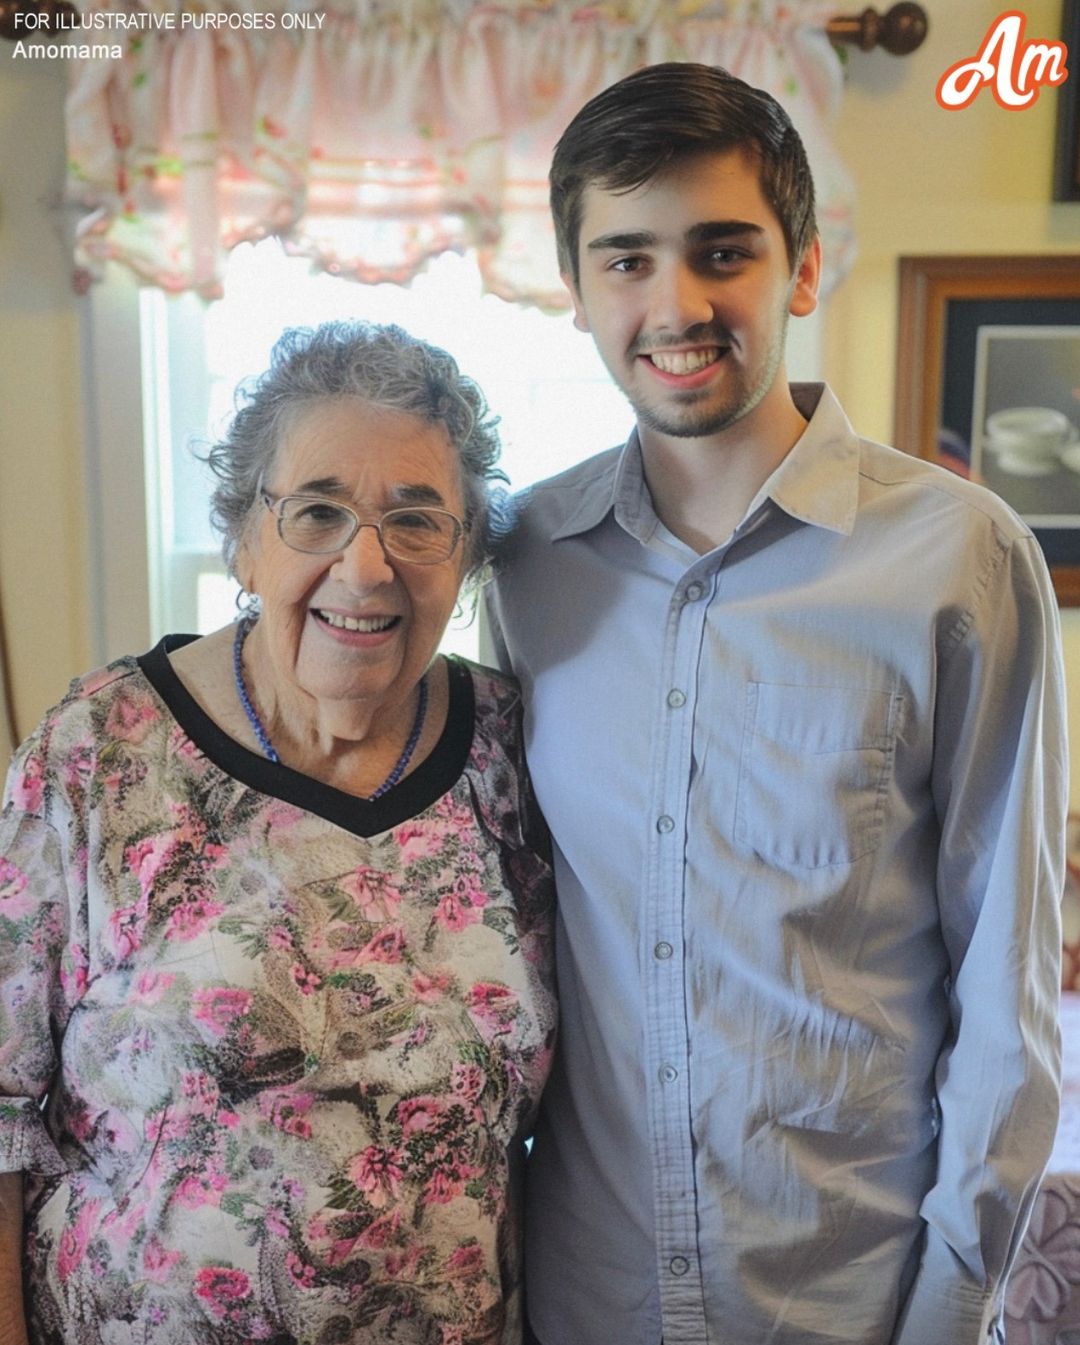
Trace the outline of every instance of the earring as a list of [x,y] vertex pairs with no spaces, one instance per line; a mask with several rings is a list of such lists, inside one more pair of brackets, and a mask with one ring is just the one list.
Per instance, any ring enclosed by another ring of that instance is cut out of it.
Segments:
[[237,593],[235,603],[239,617],[254,623],[261,611],[261,604],[258,594],[250,593],[241,588]]

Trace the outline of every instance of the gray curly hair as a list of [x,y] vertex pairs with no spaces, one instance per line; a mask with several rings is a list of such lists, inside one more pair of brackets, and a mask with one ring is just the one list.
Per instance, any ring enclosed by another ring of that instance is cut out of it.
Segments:
[[237,390],[237,410],[224,437],[209,450],[205,460],[219,480],[211,498],[211,520],[222,539],[223,556],[230,572],[234,573],[237,552],[259,503],[259,493],[297,410],[318,401],[352,396],[444,427],[459,459],[466,515],[464,580],[475,582],[509,524],[507,494],[491,485],[509,479],[497,466],[501,448],[494,418],[478,385],[462,373],[451,354],[412,335],[396,325],[337,321],[315,327],[287,329],[273,347],[269,369]]

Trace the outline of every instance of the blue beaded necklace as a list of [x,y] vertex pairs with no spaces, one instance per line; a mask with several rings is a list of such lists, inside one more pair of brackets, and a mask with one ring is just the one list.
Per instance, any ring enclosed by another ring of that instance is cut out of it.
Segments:
[[[235,684],[241,704],[264,755],[273,763],[280,764],[280,759],[249,696],[243,674],[242,659],[243,645],[256,620],[249,615],[244,617],[237,623],[233,646],[233,665]],[[428,702],[426,674],[419,682],[419,697],[417,711],[411,732],[400,757],[388,776],[373,794],[367,796],[369,801],[375,801],[384,795],[400,781],[412,757],[423,730]]]

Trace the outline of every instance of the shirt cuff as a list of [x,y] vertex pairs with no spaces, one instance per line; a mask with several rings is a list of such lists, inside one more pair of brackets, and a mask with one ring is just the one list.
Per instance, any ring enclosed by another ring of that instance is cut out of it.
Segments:
[[38,1103],[30,1098],[9,1098],[0,1099],[0,1172],[20,1172],[48,1176],[64,1174],[70,1170],[46,1130]]
[[920,1268],[902,1311],[891,1345],[993,1345],[1004,1340],[1001,1297],[994,1288],[975,1283],[951,1249],[933,1228],[928,1227]]

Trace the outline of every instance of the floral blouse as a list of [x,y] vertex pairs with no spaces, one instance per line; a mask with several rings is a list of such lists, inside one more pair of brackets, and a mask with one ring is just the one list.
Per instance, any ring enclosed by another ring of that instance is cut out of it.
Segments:
[[223,734],[185,691],[166,658],[175,636],[141,659],[126,658],[76,684],[15,757],[0,818],[0,1169],[26,1173],[27,1295],[31,1337],[40,1345],[394,1342],[399,1345],[507,1345],[520,1339],[518,1181],[523,1145],[550,1062],[555,1021],[550,938],[553,892],[545,835],[524,773],[517,692],[500,676],[453,660],[449,722],[433,754],[378,802],[360,801],[247,751]]

